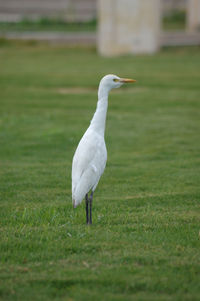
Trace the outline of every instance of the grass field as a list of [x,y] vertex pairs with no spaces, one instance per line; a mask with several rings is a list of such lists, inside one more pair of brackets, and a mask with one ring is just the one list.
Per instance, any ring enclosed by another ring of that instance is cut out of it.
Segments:
[[[199,164],[200,138],[200,52],[198,48],[164,50],[156,56],[128,56],[110,59],[98,57],[94,49],[76,49],[40,44],[7,43],[2,41],[0,52],[0,146],[1,205],[0,212],[1,234],[0,245],[0,300],[134,300],[200,300],[200,185]],[[106,170],[94,195],[93,218],[94,223],[91,227],[85,226],[85,210],[84,203],[76,209],[71,208],[71,160],[78,142],[88,125],[96,106],[98,81],[108,72],[137,79],[137,84],[114,91],[110,94],[106,134],[108,161]]]

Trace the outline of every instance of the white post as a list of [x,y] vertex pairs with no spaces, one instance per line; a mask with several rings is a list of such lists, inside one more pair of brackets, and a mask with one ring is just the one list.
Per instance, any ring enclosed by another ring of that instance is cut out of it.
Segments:
[[153,53],[159,50],[160,22],[161,11],[160,6],[160,0],[98,0],[98,13],[99,17],[98,40],[98,50],[100,54],[107,56],[126,54],[131,53],[135,54],[140,53]]
[[199,28],[200,30],[200,0],[188,0],[187,20],[187,27],[188,31],[193,32]]

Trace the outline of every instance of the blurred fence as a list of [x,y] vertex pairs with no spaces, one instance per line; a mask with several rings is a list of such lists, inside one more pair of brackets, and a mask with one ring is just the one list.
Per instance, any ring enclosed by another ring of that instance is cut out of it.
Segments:
[[56,18],[62,19],[68,21],[87,21],[96,18],[96,0],[0,0],[0,21],[5,21],[14,22],[19,21],[24,18],[31,19],[37,19],[41,17]]
[[[0,22],[17,22],[24,19],[31,20],[37,20],[42,18],[63,20],[67,22],[85,22],[93,20],[97,18],[97,0],[0,0]],[[178,10],[183,12],[186,16],[185,28],[183,28],[178,32],[163,32],[162,29],[158,39],[158,43],[160,46],[175,45],[200,45],[200,15],[199,8],[200,0],[160,0],[162,9],[160,13],[162,17],[168,16],[172,12]],[[43,30],[36,32],[29,30],[22,32],[15,31],[10,30],[4,31],[0,29],[0,36],[10,39],[25,39],[42,40],[59,43],[78,44],[96,44],[97,40],[97,36],[94,28],[93,32],[88,31],[86,32],[62,32],[40,32]],[[113,1],[111,13],[113,15],[115,11],[113,4],[117,4],[117,0],[111,0]],[[139,0],[142,1],[150,1],[148,0]]]
[[170,13],[171,11],[176,10],[184,10],[186,9],[187,1],[188,0],[162,0],[163,14],[166,15]]
[[[86,21],[91,20],[96,18],[97,13],[96,8],[97,0],[0,0],[0,21],[6,21],[15,22],[20,20],[24,18],[31,19],[36,19],[41,17],[46,17],[57,18],[62,19],[68,21]],[[186,7],[187,0],[162,0],[163,14],[166,15],[172,11],[177,9],[184,10]]]

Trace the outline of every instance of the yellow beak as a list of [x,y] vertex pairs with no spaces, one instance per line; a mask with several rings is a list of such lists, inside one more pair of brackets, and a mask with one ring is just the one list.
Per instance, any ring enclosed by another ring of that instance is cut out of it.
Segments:
[[120,78],[119,82],[126,83],[133,83],[137,81],[133,79],[121,78]]

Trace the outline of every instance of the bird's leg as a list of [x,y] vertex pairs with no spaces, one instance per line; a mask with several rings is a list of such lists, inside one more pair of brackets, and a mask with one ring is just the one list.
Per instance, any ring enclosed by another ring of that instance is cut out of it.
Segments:
[[89,214],[88,209],[88,204],[89,202],[88,195],[87,193],[85,197],[86,209],[86,223],[89,224],[89,217],[88,212]]
[[92,206],[93,196],[93,192],[92,190],[90,197],[89,198],[90,212],[89,223],[92,224]]

